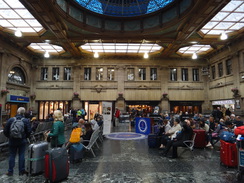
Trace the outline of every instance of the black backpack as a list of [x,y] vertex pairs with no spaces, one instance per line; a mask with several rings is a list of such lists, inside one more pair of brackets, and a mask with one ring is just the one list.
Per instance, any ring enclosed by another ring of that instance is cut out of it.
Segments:
[[12,123],[10,127],[10,137],[12,138],[16,138],[20,139],[23,138],[24,130],[24,125],[23,118],[18,118],[14,117],[14,121]]

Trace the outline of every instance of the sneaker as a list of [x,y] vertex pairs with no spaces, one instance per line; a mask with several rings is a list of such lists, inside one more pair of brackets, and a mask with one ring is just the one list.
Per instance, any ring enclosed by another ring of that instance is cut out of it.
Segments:
[[27,171],[23,171],[19,173],[20,176],[24,175],[28,175],[28,172]]
[[9,172],[7,172],[6,175],[9,176],[13,176],[13,173]]
[[205,146],[207,147],[211,147],[212,145],[213,144],[209,143]]

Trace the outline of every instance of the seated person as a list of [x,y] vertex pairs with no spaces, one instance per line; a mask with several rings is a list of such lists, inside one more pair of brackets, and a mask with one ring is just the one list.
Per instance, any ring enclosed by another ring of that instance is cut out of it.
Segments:
[[92,119],[94,120],[90,120],[92,121],[90,122],[92,126],[92,129],[95,130],[99,128],[99,126],[96,120]]
[[93,131],[91,123],[86,123],[84,124],[85,128],[85,132],[84,133],[81,137],[82,137],[83,141],[82,143],[86,146],[90,143],[88,142],[90,139],[92,135]]
[[35,132],[39,123],[36,118],[37,117],[32,117],[31,122],[31,126],[32,132]]
[[206,147],[210,147],[211,149],[212,143],[211,145],[210,141],[208,133],[209,135],[209,125],[207,124],[206,123],[205,119],[201,118],[199,122],[199,128],[205,131],[206,136],[205,137],[207,143]]
[[75,122],[74,122],[72,126],[72,130],[69,141],[66,145],[66,149],[70,149],[69,148],[72,144],[79,143],[80,143],[82,134],[82,130],[79,124]]
[[232,123],[234,123],[236,127],[243,126],[244,125],[243,121],[242,121],[240,116],[236,116],[234,122]]
[[183,142],[187,140],[191,140],[193,135],[193,130],[190,125],[191,125],[190,121],[189,120],[185,120],[183,123],[182,129],[173,140],[168,141],[168,142],[164,151],[162,154],[163,156],[167,156],[168,153],[171,147],[173,147],[172,158],[177,158],[178,156],[177,151],[177,147],[181,146],[185,146],[185,144]]
[[158,132],[157,135],[160,136],[164,135],[165,133],[169,131],[170,128],[171,130],[171,127],[168,120],[166,119],[164,119],[162,123],[161,121],[162,125],[160,127]]
[[99,126],[102,126],[103,124],[103,119],[101,115],[97,117],[97,122]]
[[167,142],[168,141],[172,138],[173,134],[177,133],[176,132],[181,130],[182,128],[180,124],[179,125],[180,121],[177,117],[176,119],[175,117],[174,124],[167,132],[166,131],[161,140],[161,144],[160,149],[162,149],[166,146]]

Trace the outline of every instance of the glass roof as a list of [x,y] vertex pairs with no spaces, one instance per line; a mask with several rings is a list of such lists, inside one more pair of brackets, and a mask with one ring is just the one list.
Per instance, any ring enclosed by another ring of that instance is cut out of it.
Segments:
[[0,26],[6,29],[6,28],[14,31],[18,29],[19,30],[24,33],[37,33],[43,29],[42,25],[34,18],[31,14],[19,1],[20,0],[0,0]]
[[213,48],[209,45],[191,45],[193,46],[183,47],[178,50],[178,52],[184,55],[192,55],[194,53],[199,54],[203,54],[210,51]]
[[103,53],[136,53],[134,54],[141,53],[152,53],[158,51],[162,49],[162,47],[157,44],[137,43],[139,44],[133,43],[87,43],[81,46],[81,49],[86,50],[86,51],[96,53],[94,52]]
[[176,0],[75,0],[78,4],[85,8],[97,13],[106,15],[122,17],[128,17],[142,15],[154,12],[162,8],[175,1]]
[[48,52],[49,53],[55,53],[53,54],[57,53],[56,54],[64,52],[63,48],[60,46],[53,45],[48,43],[31,43],[28,47],[29,49],[42,53]]
[[211,35],[219,35],[223,32],[229,33],[227,32],[233,32],[238,30],[244,27],[244,1],[242,0],[231,0],[225,7],[204,26],[201,30],[204,34]]

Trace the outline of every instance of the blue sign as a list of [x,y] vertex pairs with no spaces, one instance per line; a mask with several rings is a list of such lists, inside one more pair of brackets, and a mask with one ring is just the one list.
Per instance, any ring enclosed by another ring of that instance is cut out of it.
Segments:
[[149,118],[143,118],[137,117],[136,120],[136,133],[144,134],[146,135],[150,134],[151,130],[150,129],[150,123],[151,119]]
[[18,96],[12,95],[7,95],[7,102],[13,102],[17,103],[15,102],[20,103],[29,103],[29,97]]

